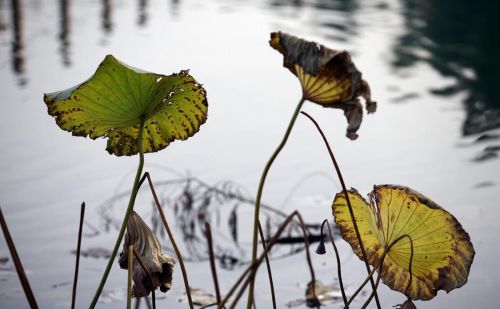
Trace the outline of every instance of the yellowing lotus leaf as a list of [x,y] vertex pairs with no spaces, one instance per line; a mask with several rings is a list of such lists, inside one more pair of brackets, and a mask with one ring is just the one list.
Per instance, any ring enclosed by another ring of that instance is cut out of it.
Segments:
[[142,148],[145,153],[158,151],[166,147],[174,140],[184,140],[196,133],[207,118],[207,102],[205,89],[186,71],[168,76],[152,73],[148,73],[125,65],[109,54],[99,66],[94,75],[86,81],[74,87],[63,91],[45,94],[44,99],[50,115],[55,117],[56,122],[63,130],[70,131],[74,135],[88,137],[95,139],[99,137],[108,138],[107,151],[118,156],[138,154],[138,137],[141,118],[145,120],[143,133]]
[[362,74],[356,68],[351,59],[350,54],[346,51],[336,51],[314,42],[310,42],[282,32],[271,33],[270,45],[284,55],[284,66],[297,76],[301,84],[304,98],[326,107],[338,108],[343,110],[348,121],[347,136],[352,139],[358,138],[356,133],[362,121],[362,108],[358,96],[364,96],[366,103],[366,107],[369,113],[376,111],[376,103],[371,100],[370,88],[367,82],[362,79]]
[[[475,253],[469,237],[455,217],[423,195],[406,187],[391,185],[379,185],[369,194],[370,204],[353,188],[348,193],[349,197],[369,263],[373,266],[379,265],[385,250],[396,240],[401,237],[388,251],[383,263],[380,275],[384,283],[393,289],[401,292],[415,300],[431,300],[442,289],[448,292],[465,284]],[[332,208],[335,221],[339,228],[343,237],[352,247],[356,255],[362,259],[362,255],[344,193],[337,193]],[[410,270],[411,246],[410,237],[413,243],[413,257],[411,267],[412,278],[410,287]]]

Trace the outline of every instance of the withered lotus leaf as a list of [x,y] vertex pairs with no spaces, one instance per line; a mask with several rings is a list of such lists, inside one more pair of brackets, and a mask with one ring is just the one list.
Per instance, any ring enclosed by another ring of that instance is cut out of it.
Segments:
[[89,137],[95,139],[100,137],[107,138],[107,151],[118,156],[138,154],[138,139],[139,127],[142,117],[144,120],[144,127],[142,145],[144,153],[155,152],[167,147],[173,140],[184,140],[196,133],[207,118],[207,109],[206,90],[186,71],[167,76],[148,72],[133,68],[122,63],[109,54],[102,62],[92,77],[82,83],[67,90],[45,94],[44,99],[50,115],[54,117],[59,127],[77,136]]
[[148,296],[150,292],[159,287],[162,292],[168,291],[172,285],[172,280],[173,268],[176,262],[173,258],[161,250],[161,244],[148,226],[144,222],[136,212],[132,211],[127,226],[127,230],[123,247],[122,253],[120,253],[119,264],[122,269],[128,269],[128,247],[133,245],[148,271],[151,276],[151,280],[138,261],[134,257],[133,268],[133,295],[136,297]]
[[[369,263],[374,267],[379,265],[384,252],[396,239],[402,238],[392,246],[385,257],[380,275],[384,283],[393,289],[403,293],[413,300],[431,300],[441,288],[447,292],[465,285],[475,253],[469,237],[455,217],[425,196],[406,187],[394,185],[379,185],[369,194],[370,204],[353,188],[348,193],[349,197]],[[344,193],[337,193],[332,208],[335,221],[339,228],[342,236],[351,246],[356,255],[363,259]],[[409,266],[411,255],[411,241],[413,242],[412,277],[410,286]],[[410,236],[401,238],[404,234]]]
[[354,140],[358,137],[356,133],[362,121],[362,107],[358,97],[362,96],[365,100],[368,113],[376,112],[376,102],[371,100],[370,88],[367,82],[362,79],[362,74],[357,69],[351,59],[350,54],[346,51],[339,51],[330,49],[315,42],[310,42],[282,32],[273,32],[271,36],[270,45],[284,55],[284,66],[297,76],[301,84],[304,98],[323,106],[342,109],[348,121],[347,137]]

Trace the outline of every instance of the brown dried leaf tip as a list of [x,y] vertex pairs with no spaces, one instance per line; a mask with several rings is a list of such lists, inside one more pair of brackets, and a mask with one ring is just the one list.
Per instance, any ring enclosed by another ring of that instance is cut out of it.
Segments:
[[127,226],[127,230],[122,252],[120,253],[119,264],[122,269],[128,269],[128,252],[127,248],[132,244],[148,272],[146,272],[140,264],[137,258],[134,258],[133,267],[133,297],[140,297],[147,296],[152,291],[159,287],[162,292],[168,291],[172,285],[172,280],[173,268],[176,262],[172,257],[161,251],[161,244],[148,226],[144,222],[136,212],[132,211]]
[[299,78],[303,91],[303,98],[326,107],[338,108],[343,110],[348,122],[346,137],[353,139],[359,137],[356,133],[362,123],[362,107],[358,97],[362,96],[365,100],[366,108],[369,114],[376,111],[376,102],[372,101],[370,88],[367,82],[362,79],[362,74],[357,69],[351,59],[350,54],[346,51],[333,50],[317,43],[308,41],[280,32],[273,32],[271,36],[270,45],[284,55],[284,66]]

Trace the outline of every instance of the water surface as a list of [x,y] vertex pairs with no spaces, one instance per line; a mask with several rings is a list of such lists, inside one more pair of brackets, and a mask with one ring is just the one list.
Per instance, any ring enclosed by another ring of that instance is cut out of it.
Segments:
[[[500,63],[496,54],[500,44],[495,25],[499,5],[489,1],[402,1],[311,0],[209,1],[193,0],[151,1],[97,0],[80,1],[0,0],[0,172],[0,202],[36,296],[42,308],[67,308],[70,302],[74,257],[70,252],[75,247],[80,202],[88,203],[82,248],[111,247],[116,229],[107,230],[102,211],[108,199],[130,188],[138,158],[119,158],[106,154],[104,140],[89,141],[60,130],[47,114],[42,93],[64,89],[89,77],[106,54],[112,54],[125,63],[151,71],[168,74],[187,68],[208,91],[209,118],[197,135],[184,142],[175,142],[160,153],[146,155],[146,168],[157,182],[191,175],[211,185],[224,180],[234,181],[244,193],[253,198],[265,160],[279,142],[301,93],[296,78],[282,67],[282,56],[268,46],[269,32],[280,30],[337,48],[349,50],[380,105],[376,114],[365,117],[356,142],[344,138],[346,123],[343,114],[307,103],[304,109],[318,120],[333,146],[347,182],[366,195],[374,184],[399,183],[420,191],[454,214],[469,234],[477,252],[467,285],[448,294],[441,292],[430,302],[417,302],[419,308],[468,308],[480,302],[484,308],[495,308],[498,299],[494,283],[498,275],[499,213],[497,209],[499,193],[500,104],[496,96],[500,78]],[[299,117],[290,140],[270,172],[262,200],[286,213],[300,209],[308,223],[319,223],[325,218],[331,219],[330,203],[339,186],[319,136],[307,120]],[[309,277],[302,253],[272,260],[279,307],[303,296]],[[215,211],[211,213],[219,250],[232,250],[240,257],[249,257],[251,207],[239,207],[239,245],[231,241],[226,219],[235,204],[220,206],[220,222]],[[188,268],[192,286],[213,291],[208,263],[195,254],[204,255],[203,239],[196,252],[182,233],[182,222],[172,221],[184,251],[191,258]],[[82,258],[77,304],[87,307],[106,262],[102,259]],[[27,305],[10,261],[0,271],[0,308],[17,308]],[[106,287],[106,308],[123,308],[126,274],[115,265]],[[353,256],[347,244],[339,242],[346,280],[351,292],[365,276],[363,264]],[[332,253],[313,257],[319,280],[333,284],[337,271]],[[171,307],[185,307],[177,301],[184,298],[181,275],[177,268],[174,287],[160,302]],[[263,271],[257,284],[257,305],[266,308],[270,303],[268,283]],[[148,219],[152,216],[151,199],[146,190],[140,194],[136,210]],[[221,289],[229,288],[243,266],[220,270]],[[380,294],[385,308],[402,302],[404,297],[382,286]],[[118,199],[109,213],[118,222],[127,199]],[[0,242],[0,257],[9,256],[4,240]],[[165,195],[171,187],[162,185]],[[341,307],[337,301],[328,307]],[[95,237],[93,226],[101,233]]]

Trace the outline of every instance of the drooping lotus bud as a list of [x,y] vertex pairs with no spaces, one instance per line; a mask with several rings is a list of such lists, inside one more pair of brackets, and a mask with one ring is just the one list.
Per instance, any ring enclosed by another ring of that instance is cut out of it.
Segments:
[[316,253],[320,255],[322,255],[326,254],[326,250],[323,238],[321,238],[321,239],[316,250]]
[[161,251],[161,244],[148,226],[144,222],[136,212],[132,211],[127,226],[127,230],[122,252],[118,261],[122,269],[128,269],[128,252],[127,248],[132,245],[144,264],[151,277],[147,273],[140,264],[136,257],[134,258],[133,267],[133,296],[138,297],[148,296],[150,292],[159,287],[162,292],[166,292],[171,288],[172,280],[173,268],[176,262],[172,257]]

